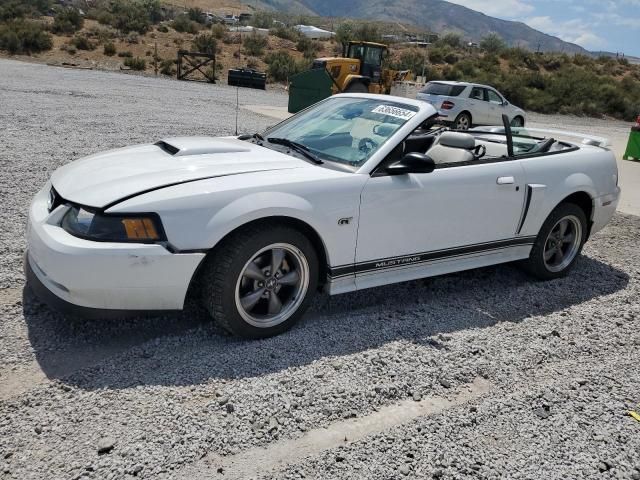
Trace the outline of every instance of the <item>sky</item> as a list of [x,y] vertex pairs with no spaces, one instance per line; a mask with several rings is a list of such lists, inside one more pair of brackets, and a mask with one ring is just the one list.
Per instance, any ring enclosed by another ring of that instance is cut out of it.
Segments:
[[640,57],[640,0],[469,0],[448,0],[494,17],[510,20],[521,21],[538,30],[577,44],[589,50],[602,50],[614,52],[622,52],[626,54]]

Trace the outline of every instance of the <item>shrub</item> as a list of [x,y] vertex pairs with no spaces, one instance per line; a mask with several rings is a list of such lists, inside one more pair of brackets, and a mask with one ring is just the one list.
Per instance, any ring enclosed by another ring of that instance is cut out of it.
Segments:
[[133,31],[142,34],[146,33],[150,26],[151,22],[149,12],[146,8],[144,3],[134,0],[112,0],[110,12],[113,16],[111,24],[116,28],[122,32],[128,33]]
[[90,41],[86,36],[82,35],[77,35],[72,38],[70,42],[76,49],[81,50],[93,50],[96,48],[95,44]]
[[363,41],[374,42],[380,42],[382,37],[378,28],[375,24],[365,22],[358,25],[355,31],[355,39]]
[[440,48],[433,48],[429,53],[429,59],[431,63],[438,64],[444,63],[445,52]]
[[44,29],[42,25],[38,23],[22,20],[15,20],[0,25],[0,49],[5,50],[12,54],[27,54],[36,53],[51,49],[52,45],[52,38]]
[[158,31],[164,33],[168,33],[169,30],[167,26],[163,24],[161,26],[160,24],[157,28]]
[[273,26],[274,20],[274,16],[271,12],[259,11],[254,13],[251,19],[250,24],[257,28],[264,28],[269,29]]
[[249,57],[246,64],[248,68],[253,69],[257,69],[259,65],[259,62],[257,58],[253,57]]
[[137,57],[130,57],[125,59],[123,63],[126,66],[133,70],[140,71],[145,70],[146,67],[146,63],[145,59]]
[[200,52],[212,54],[216,53],[217,42],[215,37],[211,34],[202,33],[198,35],[193,39],[192,43],[192,47],[196,52]]
[[457,33],[449,32],[442,36],[436,43],[442,46],[449,46],[455,48],[460,48],[462,45],[462,40],[463,40],[461,35]]
[[187,13],[188,18],[192,21],[198,23],[203,24],[207,21],[206,20],[204,13],[202,9],[195,7],[197,8],[190,8]]
[[283,39],[292,41],[297,42],[301,36],[299,32],[293,28],[289,27],[281,26],[281,25],[273,29],[271,29],[270,33],[275,36]]
[[308,38],[309,37],[301,36],[300,37],[296,45],[296,49],[301,52],[302,52],[305,58],[315,58],[316,54],[320,49],[320,45],[315,41]]
[[53,24],[51,28],[53,32],[59,34],[64,33],[62,34],[74,33],[82,28],[84,21],[78,9],[71,7],[57,9],[56,11]]
[[298,65],[293,57],[287,51],[277,51],[267,55],[265,61],[268,66],[267,72],[270,78],[275,81],[285,81],[292,75],[299,72]]
[[351,22],[344,22],[339,25],[336,30],[336,34],[335,38],[338,43],[347,43],[355,39],[356,32],[355,31],[355,25]]
[[502,38],[498,34],[494,33],[490,33],[481,39],[480,46],[481,49],[489,53],[498,54],[506,48],[506,44]]
[[258,35],[254,32],[253,34],[245,37],[243,43],[244,48],[247,54],[253,56],[259,57],[263,55],[264,49],[267,45],[267,38],[262,36]]
[[169,76],[173,76],[175,73],[175,61],[170,59],[165,59],[160,62],[160,70],[159,70],[161,74]]
[[449,64],[455,64],[458,62],[459,58],[456,54],[452,52],[448,52],[444,57],[444,61]]
[[0,21],[13,20],[26,17],[34,17],[46,14],[50,7],[50,3],[49,0],[3,0],[0,4]]
[[228,33],[228,29],[222,24],[216,24],[212,26],[211,31],[212,35],[217,39],[220,40],[224,39],[227,35]]
[[183,33],[188,33],[195,34],[199,29],[198,24],[190,19],[188,15],[182,14],[176,17],[171,24],[172,28],[178,32]]
[[118,52],[118,56],[121,57],[126,58],[130,58],[133,56],[131,52],[129,51],[120,51],[122,52]]
[[106,43],[105,43],[103,47],[103,51],[104,55],[111,56],[115,55],[116,53],[116,48],[114,44],[110,42]]
[[138,44],[139,42],[139,37],[137,33],[132,31],[127,34],[125,38],[126,42],[130,44]]
[[397,70],[411,70],[416,75],[421,75],[426,65],[426,51],[412,48],[402,52],[397,62],[393,64],[393,68]]

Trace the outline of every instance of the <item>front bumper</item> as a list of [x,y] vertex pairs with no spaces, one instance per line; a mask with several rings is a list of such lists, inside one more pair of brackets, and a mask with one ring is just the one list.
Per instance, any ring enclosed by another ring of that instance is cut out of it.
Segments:
[[120,313],[124,311],[163,310],[182,310],[188,288],[195,271],[204,257],[204,253],[177,254],[171,253],[161,245],[101,242],[89,241],[72,236],[58,225],[68,206],[59,206],[50,214],[47,209],[47,201],[50,184],[35,196],[30,208],[27,234],[28,250],[25,260],[25,273],[30,284],[43,300],[69,311],[69,306],[80,307],[78,313],[82,315],[97,310],[109,310]]

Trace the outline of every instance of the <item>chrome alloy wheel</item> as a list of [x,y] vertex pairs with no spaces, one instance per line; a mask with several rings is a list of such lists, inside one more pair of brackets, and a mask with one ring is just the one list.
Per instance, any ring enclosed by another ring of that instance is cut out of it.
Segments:
[[576,216],[570,215],[559,220],[551,230],[545,242],[544,249],[544,260],[546,268],[551,272],[560,272],[569,266],[579,251],[582,239],[582,224]]
[[471,125],[469,119],[466,115],[462,115],[457,119],[456,124],[456,129],[465,131],[469,129]]
[[285,243],[274,243],[263,248],[255,254],[251,260],[246,263],[236,283],[235,294],[235,301],[237,309],[242,318],[249,324],[259,328],[266,328],[275,326],[285,321],[295,313],[305,298],[309,284],[309,266],[306,258],[300,250],[292,245]]

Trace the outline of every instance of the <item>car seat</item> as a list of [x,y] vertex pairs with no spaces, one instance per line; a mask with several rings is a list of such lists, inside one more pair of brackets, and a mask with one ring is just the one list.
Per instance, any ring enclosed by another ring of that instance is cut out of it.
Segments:
[[475,160],[477,156],[473,154],[476,147],[474,137],[470,134],[455,132],[445,132],[439,138],[436,144],[425,153],[433,159],[436,165],[441,164],[468,162]]

